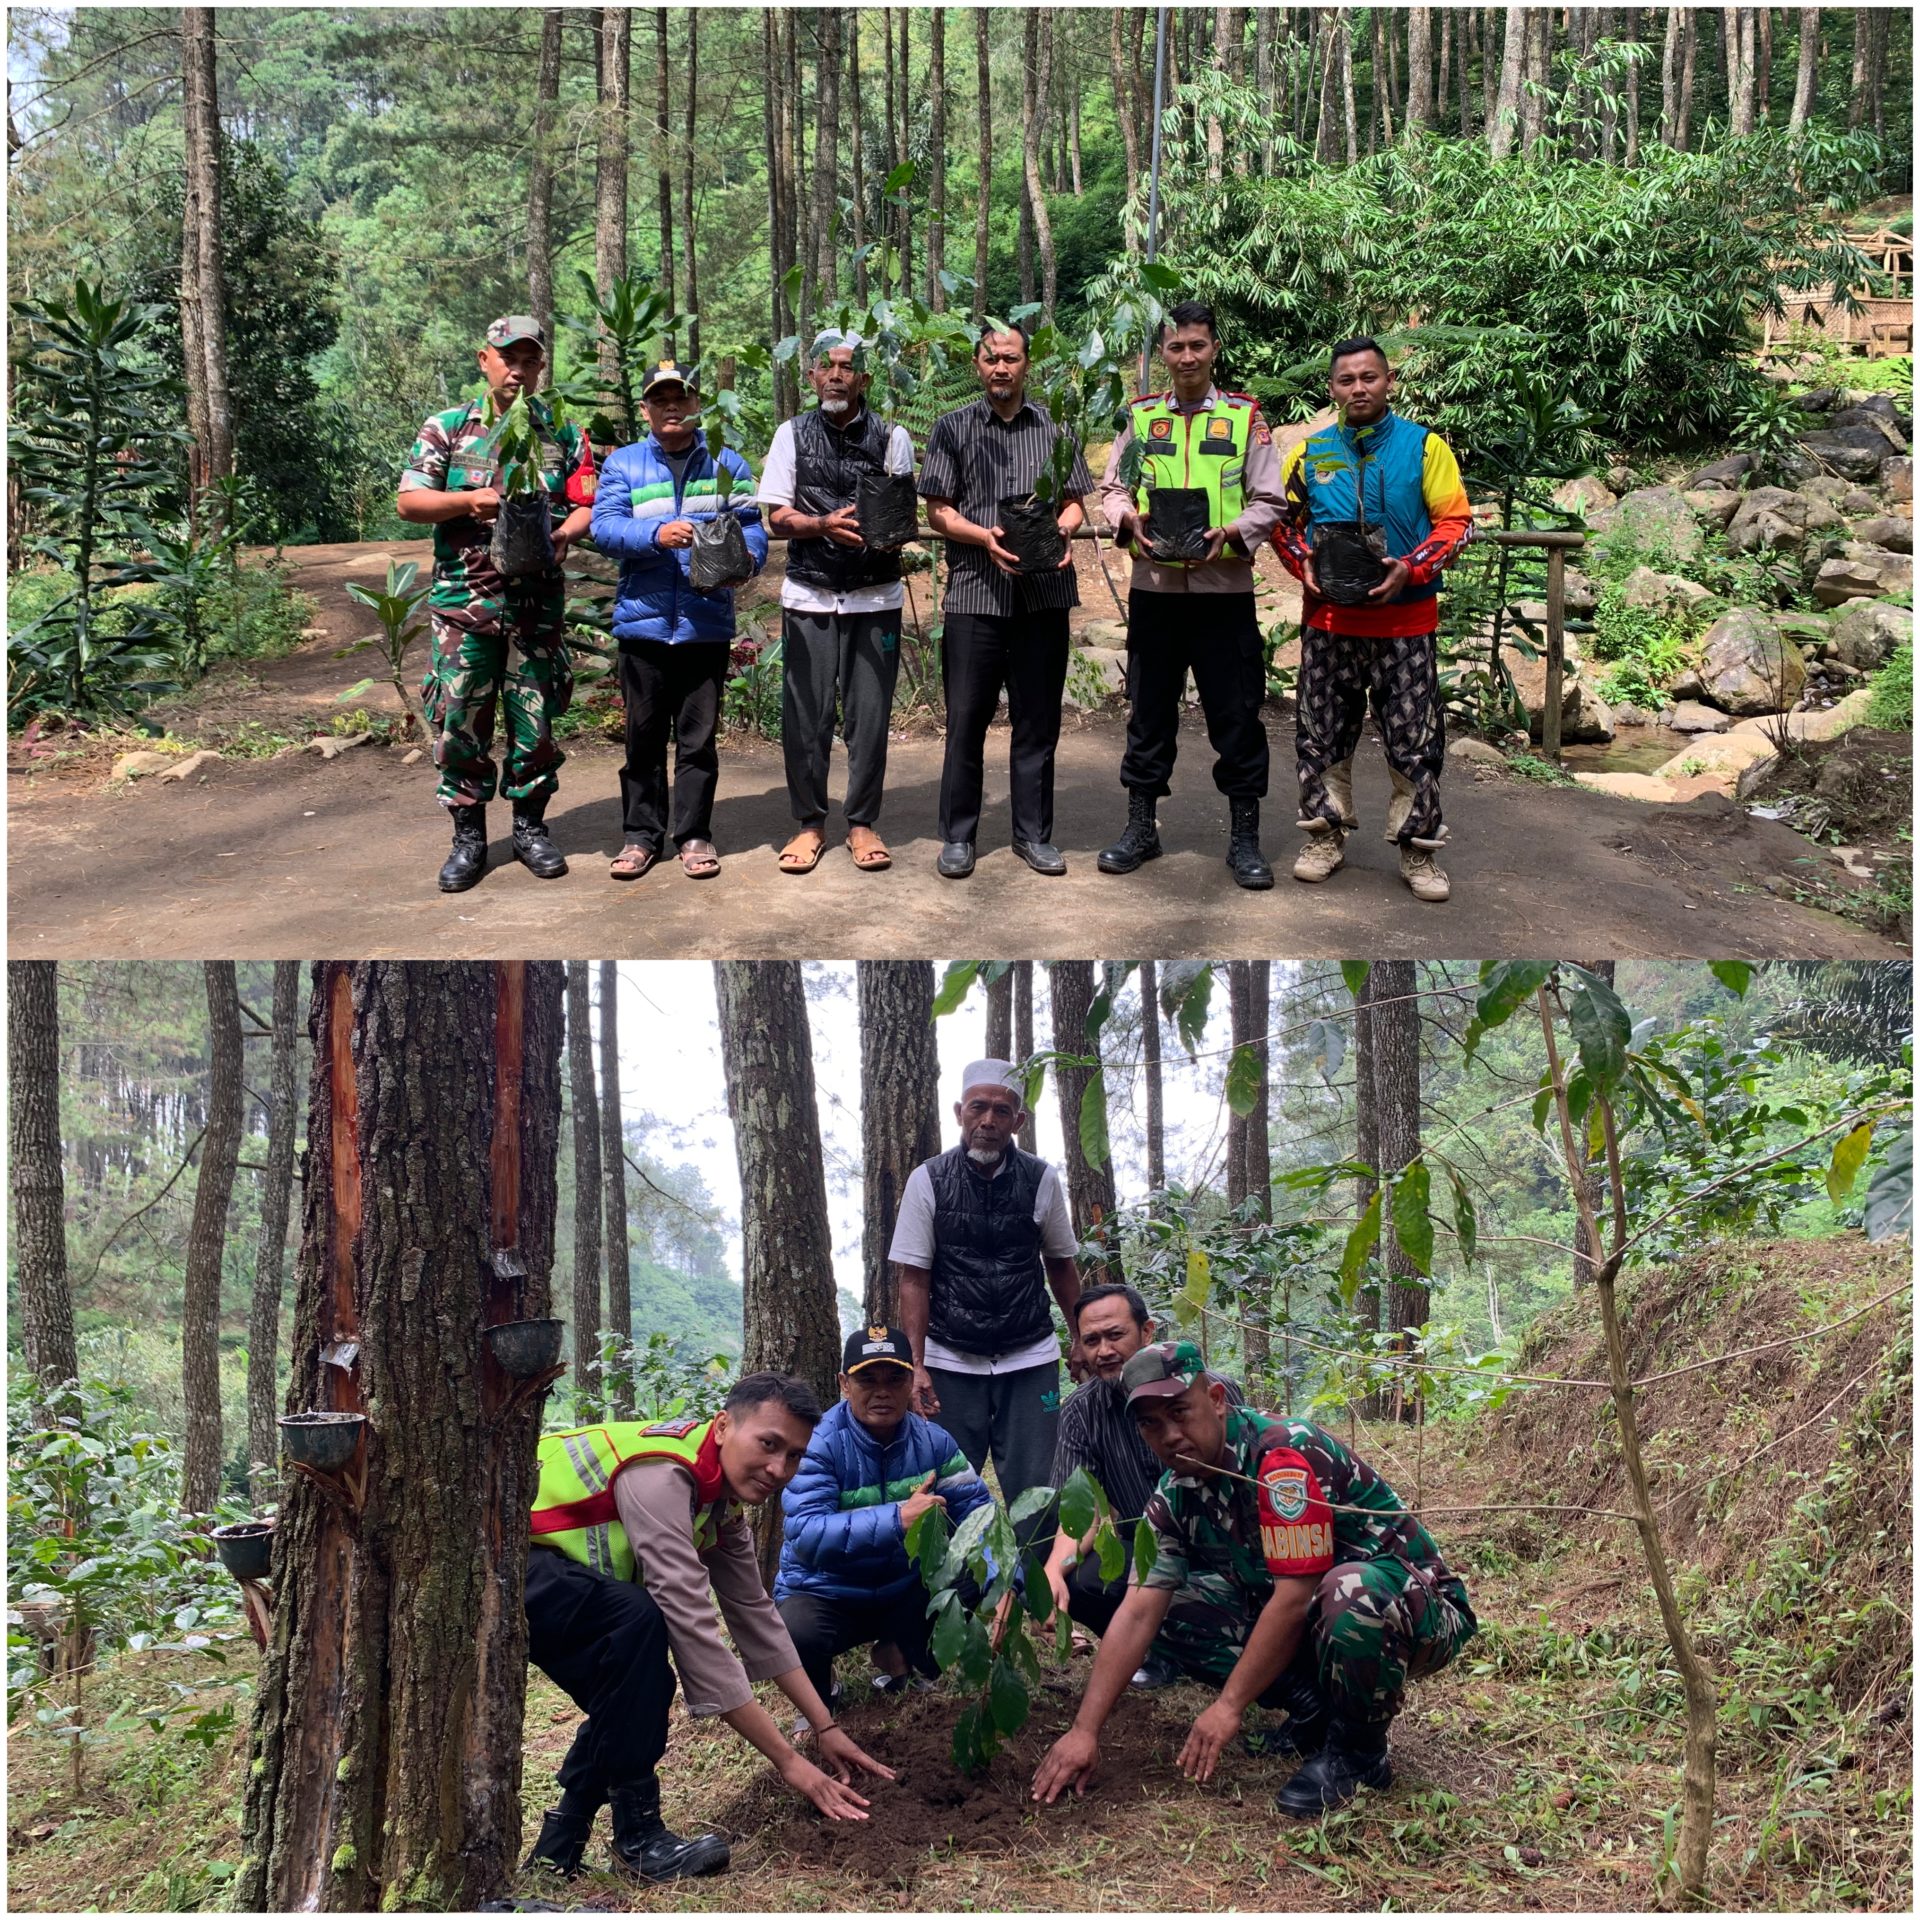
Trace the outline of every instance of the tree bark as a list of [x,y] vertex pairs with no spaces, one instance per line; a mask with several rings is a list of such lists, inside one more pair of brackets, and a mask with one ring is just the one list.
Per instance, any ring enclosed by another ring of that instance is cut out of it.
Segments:
[[[1420,1152],[1420,1022],[1414,961],[1389,960],[1372,963],[1374,1075],[1381,1175],[1392,1182]],[[1387,1222],[1382,1223],[1382,1240],[1388,1277],[1386,1329],[1396,1337],[1425,1323],[1428,1310],[1428,1287]]]
[[[683,125],[679,230],[682,248],[682,284],[685,308],[688,314],[687,358],[697,369],[701,358],[695,196],[697,103],[699,98],[698,37],[700,14],[696,8],[686,10],[686,49],[684,63],[686,98]],[[711,392],[715,383],[703,380],[702,384]]]
[[235,427],[228,373],[224,273],[221,254],[222,226],[217,68],[213,9],[183,7],[181,15],[184,58],[185,194],[196,210],[189,219],[196,257],[182,266],[191,272],[196,296],[204,434],[199,440],[198,488],[233,475]]
[[1544,134],[1549,103],[1548,90],[1551,72],[1554,14],[1549,8],[1529,8],[1524,10],[1527,17],[1527,32],[1524,40],[1526,77],[1529,84],[1523,89],[1521,101],[1521,139],[1526,151],[1531,152]]
[[[631,11],[624,7],[610,7],[594,11],[598,111],[595,183],[595,283],[603,300],[628,270],[627,237]],[[612,383],[617,374],[617,356],[612,340],[603,332],[597,347],[602,382]]]
[[[902,144],[901,160],[911,159],[911,8],[903,7],[897,10],[899,19],[899,41],[897,75],[899,91],[897,112]],[[903,193],[898,211],[900,266],[900,286],[903,292],[910,291],[914,282],[912,217],[909,193]]]
[[[1248,1191],[1247,1116],[1228,1108],[1225,1175],[1227,1208],[1230,1216],[1237,1224]],[[1230,961],[1226,967],[1229,1000],[1230,1062],[1248,1042],[1251,1028],[1249,961]]]
[[1358,159],[1358,137],[1352,45],[1352,9],[1340,9],[1338,34],[1346,163],[1351,166]]
[[574,1177],[574,1226],[571,1307],[575,1413],[579,1424],[596,1418],[603,1398],[600,1359],[601,1219],[605,1201],[601,1162],[601,1127],[595,1083],[593,1041],[591,1030],[588,962],[567,962],[567,1040]]
[[[1206,123],[1206,176],[1210,185],[1218,186],[1223,176],[1225,143],[1223,123],[1217,113],[1209,113]],[[1224,77],[1226,66],[1227,19],[1230,9],[1222,4],[1215,9],[1215,30],[1212,65]]]
[[1732,66],[1728,78],[1730,132],[1737,137],[1753,134],[1757,123],[1756,90],[1757,69],[1755,8],[1741,7],[1727,10],[1731,32]]
[[945,55],[945,8],[932,8],[929,14],[930,52],[929,93],[931,104],[929,215],[926,252],[927,305],[935,312],[946,312],[949,298],[942,277],[946,269],[945,229],[946,215],[946,146],[947,132]]
[[[1575,1289],[1592,1285],[1598,1277],[1604,1256],[1597,1223],[1604,1196],[1604,1163],[1589,1158],[1578,1172],[1580,1190],[1576,1195],[1575,1256],[1572,1276]],[[1610,960],[1581,962],[1612,986],[1615,980],[1616,963]]]
[[1497,97],[1486,123],[1491,156],[1498,161],[1509,156],[1520,138],[1522,86],[1525,75],[1529,9],[1509,6],[1504,9],[1504,35]]
[[278,1397],[277,1356],[294,1159],[296,1081],[300,965],[296,960],[275,963],[265,1174],[260,1189],[260,1224],[248,1326],[247,1411],[249,1476],[255,1508],[263,1507],[275,1496],[278,1454],[275,1412]]
[[[1083,1242],[1099,1230],[1105,1246],[1116,1205],[1111,1156],[1105,1166],[1094,1167],[1082,1148],[1080,1116],[1095,1069],[1057,1062],[1054,1069],[1065,1148],[1064,1162],[1074,1226]],[[1087,1018],[1095,992],[1093,961],[1059,961],[1050,965],[1054,1049],[1059,1053],[1083,1057],[1097,1054],[1097,1043],[1088,1037]],[[1116,1250],[1097,1279],[1122,1277]]]
[[67,1263],[64,1174],[59,1108],[60,1068],[56,962],[11,960],[8,965],[11,1241],[22,1350],[27,1370],[46,1385],[56,1385],[79,1375]]
[[527,1639],[522,1599],[540,1402],[493,1361],[483,1328],[548,1313],[554,1233],[564,970],[559,963],[325,963],[315,970],[307,1165],[289,1406],[364,1414],[361,1446],[343,1475],[292,1474],[276,1538],[273,1626],[255,1709],[235,1907],[255,1911],[470,1909],[501,1891],[518,1857]]
[[[634,1339],[631,1292],[617,1009],[617,968],[613,961],[599,962],[599,1023],[601,1158],[604,1188],[607,1283],[606,1323],[624,1350]],[[609,1412],[614,1419],[631,1419],[634,1409],[632,1369],[623,1359],[606,1383]],[[689,13],[690,29],[698,16]]]
[[182,1475],[182,1504],[188,1512],[208,1513],[218,1501],[223,1453],[219,1369],[221,1289],[227,1222],[238,1159],[243,1111],[242,1056],[239,1003],[234,962],[204,962],[210,1045],[208,1112],[187,1249],[182,1304],[182,1375],[186,1425]]
[[[1356,1005],[1354,1034],[1355,1084],[1355,1159],[1367,1171],[1356,1178],[1355,1217],[1363,1216],[1379,1187],[1380,1145],[1376,1083],[1376,1057],[1373,1001],[1375,990],[1373,967],[1354,996]],[[1376,1295],[1362,1294],[1359,1300],[1359,1314],[1368,1332],[1378,1333],[1380,1325],[1380,1304]],[[1378,1395],[1364,1396],[1362,1408],[1370,1415],[1377,1409]]]
[[[1625,80],[1624,164],[1630,167],[1637,165],[1640,157],[1640,67],[1638,61],[1628,65]],[[1622,37],[1629,43],[1639,42],[1641,21],[1639,7],[1628,7],[1622,12]]]
[[806,252],[811,265],[804,305],[808,330],[817,324],[825,303],[838,298],[837,258],[832,237],[839,173],[839,78],[841,63],[841,16],[839,10],[827,7],[812,14],[817,34],[815,139],[809,240]]
[[1157,961],[1142,961],[1139,972],[1142,1013],[1143,1068],[1145,1084],[1147,1172],[1150,1196],[1160,1196],[1166,1185],[1164,1139],[1163,1089]]
[[1789,131],[1798,130],[1810,122],[1817,100],[1818,62],[1822,9],[1815,7],[1803,7],[1798,10],[1799,36],[1795,91],[1789,118]]
[[988,1058],[1016,1059],[1013,1050],[1013,1018],[1014,972],[1011,965],[985,988],[986,1005],[986,1026],[985,1053]]
[[1315,158],[1322,162],[1332,162],[1336,153],[1337,74],[1339,61],[1338,48],[1338,13],[1333,10],[1322,10],[1316,14],[1316,38],[1320,67],[1320,82],[1316,116]]
[[861,961],[857,965],[861,1066],[864,1304],[869,1324],[891,1324],[898,1315],[889,1252],[902,1193],[913,1169],[940,1152],[939,1065],[932,1009],[935,989],[932,964],[924,961]]
[[529,311],[540,321],[552,351],[554,328],[553,270],[551,232],[552,180],[552,151],[557,110],[564,9],[543,9],[529,168],[527,242]]
[[[658,284],[671,312],[677,305],[675,293],[674,195],[672,174],[671,103],[671,69],[668,44],[669,14],[666,8],[654,9],[655,48],[655,96],[651,146],[656,179],[657,259]],[[669,353],[673,353],[674,339],[670,329],[664,340]]]
[[[797,318],[786,293],[785,280],[793,264],[786,219],[787,198],[791,180],[791,156],[786,143],[785,54],[781,22],[792,18],[783,10],[768,7],[762,13],[763,55],[767,76],[767,106],[765,140],[769,212],[770,281],[769,296],[773,338],[777,342],[798,333]],[[798,376],[794,362],[776,361],[773,371],[774,405],[778,420],[790,419],[798,409]]]
[[1043,318],[1051,321],[1055,316],[1057,296],[1057,263],[1040,170],[1039,119],[1039,74],[1043,23],[1048,18],[1043,9],[1032,7],[1025,12],[1023,108],[1022,121],[1027,196],[1041,271]]
[[1689,150],[1698,54],[1698,19],[1694,9],[1684,9],[1683,16],[1673,145],[1680,151]]
[[[1275,120],[1284,117],[1284,111],[1276,98],[1273,54],[1275,8],[1261,7],[1255,13],[1254,85],[1262,106],[1261,177],[1271,177],[1275,147],[1273,132]],[[1134,139],[1130,121],[1127,125],[1130,143]],[[1118,45],[1118,15],[1116,11],[1116,49]],[[1130,172],[1128,189],[1131,193],[1133,176]]]
[[[1270,1084],[1270,1054],[1267,1036],[1270,1028],[1271,964],[1269,960],[1248,961],[1247,1016],[1247,1043],[1254,1048],[1260,1069],[1255,1101],[1247,1117],[1244,1154],[1244,1171],[1248,1198],[1258,1222],[1272,1221],[1272,1173],[1269,1116]],[[1248,1382],[1265,1381],[1270,1365],[1271,1285],[1264,1267],[1256,1266],[1248,1294],[1242,1340],[1243,1358]]]
[[975,232],[973,316],[977,325],[984,320],[987,308],[987,285],[990,251],[990,209],[993,175],[989,10],[983,7],[975,12],[976,89],[979,120],[978,180]]
[[1386,15],[1383,8],[1371,9],[1372,55],[1369,94],[1369,119],[1367,150],[1370,155],[1378,151],[1384,119],[1385,137],[1390,144],[1393,134],[1391,91],[1386,79]]
[[[1033,961],[1019,961],[1013,967],[1013,1051],[1011,1058],[1017,1062],[1031,1058],[1035,1050],[1034,1019]],[[1020,1150],[1031,1154],[1037,1153],[1037,1123],[1030,1111],[1018,1134]]]

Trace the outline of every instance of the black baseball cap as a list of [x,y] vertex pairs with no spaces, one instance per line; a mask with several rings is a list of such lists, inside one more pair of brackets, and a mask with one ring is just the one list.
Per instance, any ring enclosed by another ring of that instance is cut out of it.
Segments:
[[903,1330],[892,1326],[875,1324],[858,1329],[848,1337],[843,1350],[842,1371],[850,1376],[869,1366],[885,1364],[902,1366],[911,1369],[914,1363],[911,1343]]

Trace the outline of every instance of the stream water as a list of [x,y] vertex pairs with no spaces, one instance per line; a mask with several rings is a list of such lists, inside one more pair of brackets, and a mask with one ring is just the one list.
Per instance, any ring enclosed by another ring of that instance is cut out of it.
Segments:
[[1569,772],[1652,772],[1679,753],[1687,751],[1704,736],[1678,732],[1663,726],[1621,728],[1611,743],[1568,744],[1563,750],[1563,762]]

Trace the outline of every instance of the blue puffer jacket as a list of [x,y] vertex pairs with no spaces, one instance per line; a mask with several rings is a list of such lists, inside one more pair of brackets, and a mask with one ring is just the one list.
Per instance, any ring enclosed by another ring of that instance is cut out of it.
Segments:
[[898,1507],[931,1471],[937,1476],[932,1490],[945,1498],[947,1519],[953,1528],[992,1497],[950,1433],[911,1411],[893,1441],[883,1448],[854,1417],[843,1399],[830,1407],[816,1428],[801,1465],[782,1496],[784,1534],[774,1593],[776,1601],[794,1593],[813,1593],[829,1599],[887,1600],[902,1594],[921,1580],[919,1569],[907,1556]]
[[[733,639],[735,631],[733,590],[703,596],[693,590],[688,579],[690,549],[660,549],[655,538],[660,527],[679,518],[701,523],[716,518],[714,459],[708,454],[704,435],[696,432],[692,454],[678,480],[651,439],[615,450],[601,468],[594,501],[591,534],[595,547],[621,560],[613,622],[615,639],[678,643]],[[719,461],[733,477],[731,504],[744,532],[756,574],[766,561],[768,547],[749,466],[733,448],[723,448]]]

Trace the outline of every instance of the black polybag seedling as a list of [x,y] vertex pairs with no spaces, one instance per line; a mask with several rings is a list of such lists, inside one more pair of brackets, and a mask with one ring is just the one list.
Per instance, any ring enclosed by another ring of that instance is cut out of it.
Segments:
[[862,540],[869,549],[883,551],[899,548],[914,538],[917,528],[917,497],[911,475],[880,474],[862,476],[858,482],[854,502]]
[[752,559],[741,524],[731,511],[722,511],[712,520],[695,526],[689,557],[689,579],[696,593],[712,594],[738,586],[753,576]]
[[1057,568],[1065,550],[1065,540],[1059,531],[1056,513],[1050,501],[1030,501],[1024,497],[1007,497],[998,502],[998,515],[1002,544],[1018,557],[1021,573],[1043,573]]
[[1337,605],[1365,604],[1368,595],[1386,576],[1383,535],[1378,527],[1370,527],[1363,521],[1325,522],[1314,531],[1313,567],[1320,597]]
[[507,495],[501,501],[491,540],[491,559],[502,579],[512,579],[550,571],[557,564],[552,532],[550,507],[545,493]]
[[1205,561],[1211,501],[1206,489],[1184,488],[1155,488],[1148,491],[1146,548],[1152,559],[1165,563],[1191,563]]

